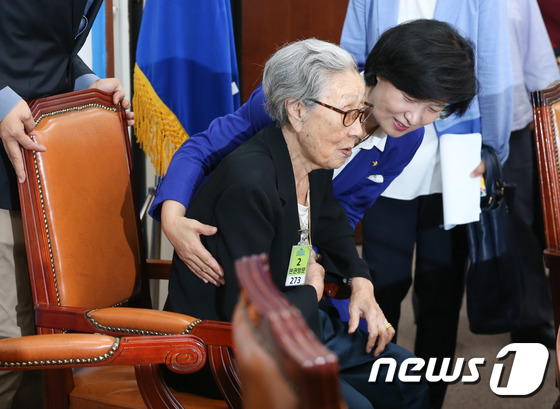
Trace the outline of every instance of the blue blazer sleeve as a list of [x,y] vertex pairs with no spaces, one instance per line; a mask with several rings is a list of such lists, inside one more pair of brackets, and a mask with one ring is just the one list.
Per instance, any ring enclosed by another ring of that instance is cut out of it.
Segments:
[[206,178],[224,157],[263,128],[272,123],[272,119],[268,115],[264,109],[265,97],[260,84],[250,97],[248,101],[232,114],[215,119],[206,131],[191,136],[174,154],[166,173],[159,183],[154,201],[149,211],[150,215],[160,222],[161,214],[161,204],[166,200],[172,200],[180,202],[187,208],[192,197]]

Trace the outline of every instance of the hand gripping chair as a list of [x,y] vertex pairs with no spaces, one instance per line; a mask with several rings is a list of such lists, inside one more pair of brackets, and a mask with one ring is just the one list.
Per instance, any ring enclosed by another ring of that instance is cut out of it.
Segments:
[[[23,151],[27,181],[19,187],[38,334],[50,334],[0,341],[0,367],[45,369],[46,404],[50,408],[227,408],[241,408],[241,398],[231,351],[231,323],[202,321],[190,316],[151,309],[148,287],[148,278],[166,278],[171,263],[145,259],[132,185],[132,163],[124,109],[113,104],[111,95],[97,90],[85,90],[33,101],[30,106],[36,125],[33,137],[47,148],[46,152]],[[214,400],[184,393],[174,393],[162,382],[159,363],[179,372],[193,373],[208,361],[225,400]]]
[[264,255],[241,258],[236,263],[236,273],[240,284],[241,294],[233,318],[233,336],[239,375],[242,387],[244,409],[337,409],[346,408],[341,397],[338,379],[338,358],[318,340],[306,324],[300,312],[287,301],[270,279],[268,258]]
[[[558,330],[560,323],[560,155],[560,135],[559,131],[560,119],[560,82],[556,82],[545,89],[532,92],[533,118],[535,133],[536,148],[545,230],[546,246],[544,257],[545,264],[549,271],[555,326],[558,335]],[[554,407],[560,409],[560,396]],[[557,376],[560,372],[560,361],[556,360],[558,368]],[[557,360],[560,355],[558,349],[559,342],[557,342]]]

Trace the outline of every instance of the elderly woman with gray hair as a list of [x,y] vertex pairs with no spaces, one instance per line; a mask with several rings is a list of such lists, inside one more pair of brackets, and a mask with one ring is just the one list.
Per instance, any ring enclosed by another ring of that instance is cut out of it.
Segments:
[[[404,384],[398,380],[386,382],[383,368],[376,382],[368,382],[373,363],[380,357],[392,357],[399,364],[413,354],[390,342],[394,332],[375,301],[368,268],[357,253],[351,226],[343,209],[332,193],[332,170],[342,166],[351,155],[353,147],[363,135],[362,124],[370,114],[372,106],[365,102],[365,85],[351,56],[336,45],[313,39],[290,43],[277,51],[266,63],[263,80],[267,111],[275,122],[226,157],[196,194],[190,204],[186,216],[218,227],[218,234],[203,238],[203,244],[224,268],[225,284],[219,287],[205,284],[174,254],[166,309],[202,318],[231,321],[240,289],[234,271],[234,261],[243,256],[261,253],[268,253],[272,279],[285,296],[300,310],[311,328],[323,343],[339,356],[343,397],[350,408],[429,408],[426,382]],[[348,325],[320,304],[323,295],[324,269],[315,259],[312,245],[316,246],[333,261],[341,275],[351,280],[354,300],[377,312],[370,323],[376,337],[355,330],[349,333]],[[174,388],[205,393],[215,392],[213,380],[199,373],[186,377],[168,374],[168,381]],[[291,261],[301,253],[303,270],[294,270]]]

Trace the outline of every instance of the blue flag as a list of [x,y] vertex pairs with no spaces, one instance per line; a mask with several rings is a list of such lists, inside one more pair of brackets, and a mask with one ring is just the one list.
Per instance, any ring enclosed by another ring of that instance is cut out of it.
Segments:
[[135,113],[135,132],[140,145],[150,157],[158,175],[162,175],[165,171],[173,153],[188,136],[205,130],[213,119],[232,112],[239,107],[238,74],[230,4],[230,0],[146,0],[138,41],[134,77],[133,109]]

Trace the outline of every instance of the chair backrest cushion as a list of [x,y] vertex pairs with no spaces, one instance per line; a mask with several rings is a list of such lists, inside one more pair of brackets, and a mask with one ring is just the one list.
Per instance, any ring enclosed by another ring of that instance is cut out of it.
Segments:
[[19,189],[26,230],[29,256],[37,302],[54,303],[65,306],[97,308],[110,306],[125,302],[139,289],[140,251],[139,233],[131,183],[130,149],[124,112],[120,106],[114,106],[111,95],[95,90],[86,90],[38,100],[30,104],[36,123],[34,134],[36,141],[46,146],[47,152],[24,152],[28,182]]

